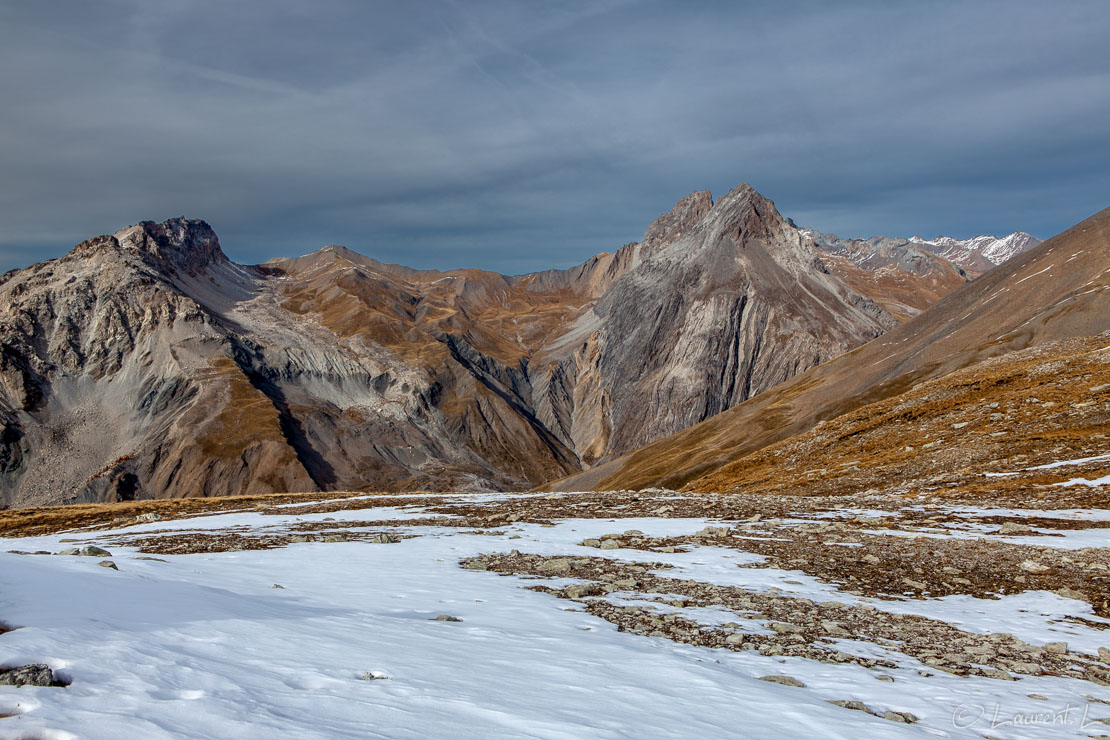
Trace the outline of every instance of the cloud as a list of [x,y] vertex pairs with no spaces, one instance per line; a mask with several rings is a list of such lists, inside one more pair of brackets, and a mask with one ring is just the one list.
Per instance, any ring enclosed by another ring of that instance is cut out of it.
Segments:
[[511,272],[568,265],[638,238],[652,218],[690,190],[708,188],[718,194],[749,181],[800,223],[847,235],[1002,232],[1020,228],[1045,238],[1104,206],[1110,187],[1110,56],[1103,51],[1110,15],[1103,2],[853,3],[471,2],[245,2],[120,0],[93,4],[69,0],[0,8],[0,85],[12,104],[0,109],[0,270],[57,255],[84,238],[144,219],[186,215],[210,220],[231,256],[247,263],[336,243],[419,267],[479,266]]

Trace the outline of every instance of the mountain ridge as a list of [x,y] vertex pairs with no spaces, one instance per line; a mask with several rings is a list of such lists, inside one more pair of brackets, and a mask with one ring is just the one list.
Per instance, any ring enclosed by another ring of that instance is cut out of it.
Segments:
[[745,184],[714,201],[707,191],[695,191],[651,223],[642,239],[568,269],[509,276],[480,270],[420,270],[384,263],[335,245],[301,256],[246,267],[229,260],[209,224],[182,218],[143,222],[81,243],[64,257],[7,274],[0,280],[2,352],[0,361],[0,505],[311,490],[522,489],[581,471],[710,417],[895,327],[899,319],[829,270],[825,258],[772,203]]

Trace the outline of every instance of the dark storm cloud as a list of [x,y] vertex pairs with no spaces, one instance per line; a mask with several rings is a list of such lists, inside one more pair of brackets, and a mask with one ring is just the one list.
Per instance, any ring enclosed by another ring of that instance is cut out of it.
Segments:
[[1104,2],[850,3],[478,2],[125,1],[45,2],[0,7],[0,135],[0,269],[59,255],[78,240],[144,219],[185,215],[210,220],[231,256],[247,263],[339,242],[382,259],[423,267],[473,265],[513,272],[567,265],[637,238],[653,217],[691,189],[710,188],[716,195],[749,181],[799,223],[847,235],[973,234],[1023,229],[1045,238],[1110,203],[1110,53],[1110,8]]

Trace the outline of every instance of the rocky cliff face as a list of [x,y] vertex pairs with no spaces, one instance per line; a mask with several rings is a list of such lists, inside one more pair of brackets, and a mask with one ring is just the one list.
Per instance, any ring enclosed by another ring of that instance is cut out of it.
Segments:
[[81,244],[65,257],[0,276],[0,502],[13,505],[319,489],[516,489],[562,477],[700,421],[881,333],[896,322],[889,313],[829,271],[810,242],[751,187],[741,186],[714,203],[708,193],[693,193],[650,226],[643,240],[572,268],[512,277],[476,270],[420,271],[375,261],[339,247],[247,268],[228,261],[211,229],[201,221],[146,222]]
[[[766,199],[745,185],[730,192],[706,211],[703,199],[684,201],[649,229],[645,242],[653,247],[637,268],[616,281],[584,317],[539,358],[543,376],[566,378],[574,393],[569,404],[548,398],[540,405],[546,419],[569,432],[571,443],[587,464],[626,451],[700,421],[875,336],[894,323],[888,313],[826,272],[814,252]],[[651,241],[657,234],[668,234],[667,240]]]

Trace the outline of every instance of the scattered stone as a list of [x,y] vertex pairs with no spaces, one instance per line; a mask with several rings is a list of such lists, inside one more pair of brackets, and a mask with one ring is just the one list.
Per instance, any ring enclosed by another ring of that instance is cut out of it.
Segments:
[[1003,524],[996,533],[1000,535],[1025,535],[1034,534],[1034,530],[1028,526],[1013,522],[1007,522]]
[[1027,695],[1028,697],[1035,700],[1043,701],[1047,701],[1047,697],[1039,694],[1032,693]]
[[1105,663],[1110,664],[1110,648],[1104,647],[1099,647],[1098,652],[1099,658]]
[[280,589],[284,590],[284,586],[276,583],[272,585],[273,590],[274,589]]
[[865,703],[855,700],[832,700],[828,703],[848,709],[872,713],[871,709]]
[[400,542],[400,539],[394,535],[387,533],[383,533],[376,536],[370,541],[375,544],[391,544]]
[[768,625],[775,633],[784,634],[791,634],[805,632],[804,628],[794,624],[781,622],[773,622]]
[[760,677],[758,680],[774,683],[787,686],[803,688],[806,685],[801,681],[793,677],[784,675],[768,675]]
[[621,541],[617,539],[606,539],[602,541],[599,547],[603,550],[609,550],[618,549],[622,547]]
[[139,556],[133,559],[140,561],[168,562],[165,560],[160,558],[148,556]]
[[880,558],[872,554],[866,554],[861,557],[861,561],[867,563],[871,565],[876,565],[882,562]]
[[593,583],[587,584],[579,584],[566,587],[563,591],[568,598],[580,598],[597,594],[600,590],[600,585]]
[[359,678],[364,681],[385,680],[390,677],[383,672],[379,671],[370,671],[362,674],[363,675]]
[[98,562],[98,565],[106,568],[110,568],[118,571],[119,570],[117,566],[113,561],[109,560],[103,560]]
[[490,561],[486,559],[475,559],[463,563],[462,568],[470,570],[485,571],[489,570],[490,565]]
[[901,723],[912,724],[918,722],[918,718],[910,712],[903,712],[887,711],[882,714],[882,718],[892,721]]
[[335,543],[345,541],[340,535],[333,534],[323,537],[322,541],[326,543]]
[[110,557],[113,555],[108,551],[99,547],[91,545],[86,545],[79,550],[77,554],[84,556],[106,557]]
[[1028,559],[1023,561],[1019,564],[1019,568],[1024,571],[1033,574],[1043,574],[1051,572],[1052,568],[1041,563]]
[[1053,592],[1062,597],[1085,601],[1086,597],[1083,593],[1068,587],[1062,587]]
[[463,619],[451,615],[441,614],[430,621],[447,622],[463,622]]
[[1062,655],[1068,652],[1068,642],[1050,642],[1045,644],[1044,649],[1050,653]]
[[695,533],[694,537],[721,537],[729,535],[729,528],[725,527],[707,526]]
[[56,678],[49,666],[42,664],[31,664],[19,667],[4,669],[0,669],[0,685],[13,686],[35,686],[46,687],[63,685]]
[[571,561],[567,558],[559,558],[548,560],[540,564],[537,569],[541,573],[555,574],[571,572],[572,568]]
[[600,539],[592,538],[588,538],[583,540],[580,544],[580,546],[591,547],[600,547],[601,543]]

